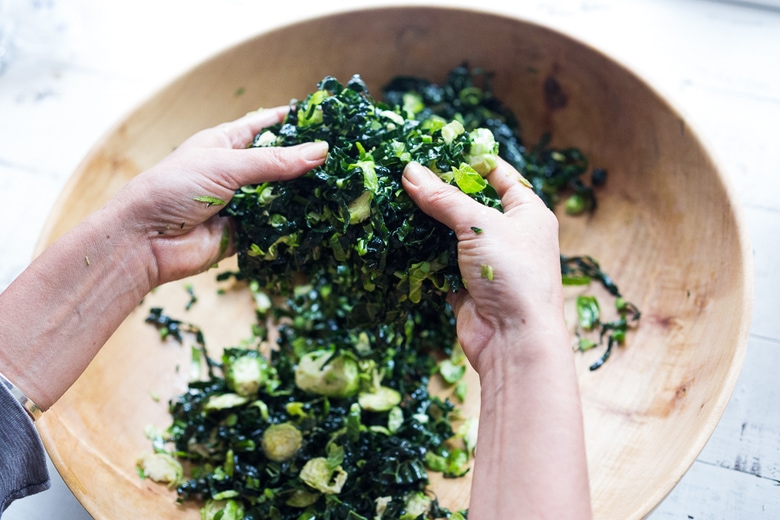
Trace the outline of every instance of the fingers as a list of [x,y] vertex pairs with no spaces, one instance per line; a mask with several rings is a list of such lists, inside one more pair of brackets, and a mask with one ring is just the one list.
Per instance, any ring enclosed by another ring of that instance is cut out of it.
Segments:
[[[492,214],[494,210],[481,205],[455,187],[444,182],[430,170],[416,163],[408,164],[404,172],[403,182],[405,188],[415,203],[427,214],[453,229],[460,239],[473,227],[479,227],[484,218]],[[504,160],[499,158],[498,165],[486,178],[499,195],[505,213],[526,204],[545,204],[533,190],[531,185],[517,170]]]
[[224,123],[197,133],[187,140],[168,158],[165,162],[177,162],[181,171],[198,171],[210,181],[225,189],[234,190],[244,185],[295,178],[322,164],[328,153],[328,146],[326,142],[309,143],[288,147],[268,147],[248,148],[255,136],[265,128],[283,120],[289,108],[283,106],[270,109],[264,109],[253,112],[233,121]]
[[504,160],[499,158],[498,164],[494,170],[490,172],[486,178],[490,184],[494,187],[500,198],[505,212],[523,204],[536,203],[543,203],[533,190],[529,182],[512,166]]
[[327,156],[328,150],[328,142],[314,142],[288,147],[273,147],[236,150],[214,150],[209,152],[208,159],[209,163],[223,172],[226,178],[226,186],[234,190],[245,185],[271,181],[288,180],[299,176],[322,164]]
[[232,239],[233,233],[233,224],[230,219],[215,216],[182,233],[170,236],[164,235],[155,236],[150,242],[157,269],[155,286],[197,274],[205,271],[219,261],[235,252]]
[[483,205],[472,199],[456,187],[443,182],[437,175],[427,168],[417,163],[411,163],[405,168],[402,180],[403,185],[409,195],[422,211],[444,224],[454,231],[459,239],[471,231],[471,227],[480,227],[490,214],[496,210]]
[[223,132],[226,138],[231,144],[233,148],[244,148],[252,142],[256,134],[265,128],[281,121],[288,112],[289,107],[283,106],[270,109],[262,109],[249,113],[242,117],[231,122],[224,123],[216,127],[216,130]]
[[195,134],[182,144],[180,148],[203,147],[215,147],[240,149],[245,148],[253,142],[255,135],[265,128],[282,121],[289,108],[284,106],[267,109],[261,109],[251,112],[240,118],[229,122],[222,123],[214,127],[203,130]]
[[153,183],[165,182],[171,190],[171,182],[175,179],[182,190],[191,191],[197,187],[198,195],[207,195],[228,200],[233,192],[243,186],[273,181],[288,180],[299,176],[322,164],[327,156],[329,145],[325,142],[316,142],[287,147],[267,147],[240,149],[212,148],[198,147],[178,150],[139,177]]

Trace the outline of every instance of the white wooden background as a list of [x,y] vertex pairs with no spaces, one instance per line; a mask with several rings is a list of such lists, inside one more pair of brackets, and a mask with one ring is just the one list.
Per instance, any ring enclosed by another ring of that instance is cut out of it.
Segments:
[[[511,0],[517,14],[571,34],[617,58],[663,92],[682,111],[725,166],[743,206],[754,253],[756,289],[754,318],[743,373],[727,410],[709,443],[676,488],[649,518],[654,519],[780,519],[780,377],[780,296],[780,121],[780,0],[746,1],[684,0]],[[161,86],[214,52],[267,28],[329,10],[365,5],[370,1],[287,0],[273,3],[261,0],[0,0],[0,291],[27,265],[49,210],[69,175],[96,140],[117,120]],[[90,518],[51,468],[55,479],[52,490],[12,504],[4,516],[5,520],[81,520]],[[465,6],[491,3],[455,0],[446,4]]]

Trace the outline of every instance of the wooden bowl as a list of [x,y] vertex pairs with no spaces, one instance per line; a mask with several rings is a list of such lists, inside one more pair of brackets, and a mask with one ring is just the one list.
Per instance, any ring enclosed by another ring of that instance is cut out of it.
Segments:
[[[576,355],[584,407],[593,504],[596,518],[643,518],[669,493],[698,455],[714,429],[734,388],[743,358],[751,316],[752,278],[749,246],[733,192],[686,120],[640,78],[608,57],[564,35],[526,21],[491,13],[428,7],[388,7],[329,15],[269,31],[216,55],[157,93],[108,132],[77,169],[56,205],[40,241],[39,251],[98,207],[135,174],[157,162],[192,133],[262,106],[276,106],[306,95],[328,73],[344,81],[358,72],[378,96],[382,85],[397,74],[411,74],[441,81],[449,70],[465,61],[495,72],[494,90],[518,115],[526,142],[534,142],[545,132],[551,132],[555,146],[579,146],[594,164],[609,171],[608,184],[599,191],[599,208],[590,216],[573,218],[560,215],[562,252],[593,255],[643,313],[641,323],[601,370],[587,370],[600,351]],[[194,279],[170,284],[151,295],[115,334],[81,378],[40,422],[40,431],[53,461],[85,508],[97,519],[198,518],[197,506],[176,506],[174,491],[136,476],[135,459],[151,448],[144,434],[145,425],[168,426],[166,400],[184,390],[187,379],[188,348],[160,341],[156,331],[143,322],[148,305],[154,304],[203,327],[209,346],[219,349],[243,338],[253,317],[249,297],[243,290],[217,296],[214,270]],[[444,506],[466,506],[470,481],[464,479],[435,484]],[[193,283],[200,301],[186,315],[184,283]],[[478,397],[473,391],[466,409],[476,414]],[[486,37],[463,38],[475,28]]]

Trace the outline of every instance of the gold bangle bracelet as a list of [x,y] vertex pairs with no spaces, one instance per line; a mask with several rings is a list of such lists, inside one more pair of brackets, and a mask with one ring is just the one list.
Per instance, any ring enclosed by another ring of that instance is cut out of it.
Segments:
[[43,412],[38,405],[29,398],[17,387],[0,372],[0,383],[8,389],[12,395],[21,405],[34,422],[43,414]]

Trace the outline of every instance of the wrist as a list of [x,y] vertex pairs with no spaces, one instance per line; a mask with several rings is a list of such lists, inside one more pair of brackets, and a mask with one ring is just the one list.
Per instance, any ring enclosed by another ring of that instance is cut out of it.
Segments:
[[478,441],[470,510],[476,518],[538,518],[589,518],[589,488],[578,380],[567,332],[556,327],[535,332],[503,345],[491,345],[493,356],[487,358],[480,374],[481,398]]
[[487,341],[475,363],[475,368],[482,379],[500,371],[516,372],[534,364],[556,360],[570,360],[572,356],[571,337],[561,311],[560,316],[555,313],[542,314],[537,318],[529,316],[517,319],[512,327],[499,330]]
[[124,279],[123,286],[136,290],[141,298],[160,284],[156,259],[153,250],[152,241],[157,231],[152,231],[145,218],[150,212],[150,208],[140,208],[133,201],[146,199],[141,193],[131,193],[135,188],[131,181],[99,210],[88,217],[83,223],[90,226],[97,234],[99,241],[97,245],[111,262],[121,269],[120,275]]
[[105,284],[106,287],[120,287],[132,298],[129,294],[136,294],[138,301],[156,286],[156,266],[149,242],[148,234],[138,223],[132,212],[127,210],[116,200],[112,200],[80,224],[85,255],[84,261],[87,266],[94,269],[91,277],[101,277],[110,282]]
[[[50,246],[5,290],[0,299],[0,327],[4,340],[0,361],[4,373],[23,393],[44,410],[51,406],[83,371],[100,348],[124,319],[138,304],[150,289],[143,253],[139,253],[135,235],[112,209],[105,208],[89,217]],[[25,328],[15,327],[16,323],[26,323]]]

